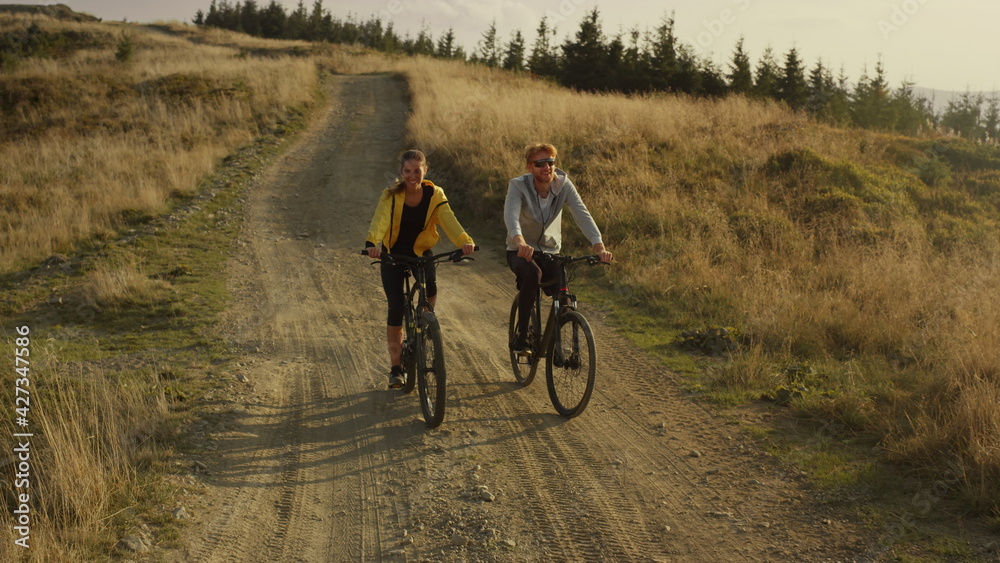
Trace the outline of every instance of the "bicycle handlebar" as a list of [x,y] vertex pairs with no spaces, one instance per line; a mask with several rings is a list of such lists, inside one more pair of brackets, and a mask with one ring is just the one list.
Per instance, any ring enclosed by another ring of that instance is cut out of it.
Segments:
[[557,262],[564,264],[569,264],[582,261],[586,261],[590,265],[611,265],[607,262],[601,262],[599,255],[586,255],[575,257],[558,254],[549,253],[540,251],[535,251],[533,256],[547,256]]
[[[419,264],[439,261],[444,258],[456,263],[466,260],[474,260],[473,257],[462,254],[462,248],[430,256],[413,257],[402,255],[395,255],[383,252],[380,259],[376,260],[373,264],[378,263],[387,258],[391,262],[399,264]],[[367,249],[362,249],[359,253],[366,256],[368,255]],[[479,251],[480,247],[476,245],[473,251]]]

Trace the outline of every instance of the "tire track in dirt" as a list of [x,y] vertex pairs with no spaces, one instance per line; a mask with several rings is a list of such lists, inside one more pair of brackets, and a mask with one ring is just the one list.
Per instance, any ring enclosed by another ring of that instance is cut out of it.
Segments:
[[[358,375],[375,371],[361,352],[384,347],[372,333],[359,340],[351,325],[372,318],[356,288],[329,281],[329,271],[319,266],[348,260],[331,242],[342,235],[344,208],[372,208],[376,195],[367,188],[380,182],[380,174],[351,177],[343,172],[370,163],[375,170],[385,170],[385,160],[396,152],[406,113],[399,81],[386,77],[336,78],[332,87],[333,103],[327,117],[310,130],[268,175],[263,177],[252,195],[243,245],[233,269],[235,278],[250,282],[232,285],[241,305],[231,314],[229,336],[239,347],[258,350],[248,377],[269,407],[267,416],[236,416],[242,431],[261,438],[252,448],[243,440],[220,439],[220,467],[208,481],[224,499],[228,488],[236,492],[205,520],[206,539],[193,541],[188,553],[194,561],[378,560],[386,547],[385,536],[398,527],[395,505],[382,502],[391,456],[380,433],[377,413],[387,407],[385,393],[373,393],[374,380]],[[366,292],[375,285],[366,275]],[[263,478],[251,477],[253,466]]]

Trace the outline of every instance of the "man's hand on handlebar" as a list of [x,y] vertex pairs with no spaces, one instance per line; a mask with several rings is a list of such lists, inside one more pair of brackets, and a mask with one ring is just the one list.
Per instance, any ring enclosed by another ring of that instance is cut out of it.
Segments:
[[594,250],[596,254],[600,257],[600,262],[605,263],[610,263],[613,258],[612,252],[606,250],[603,243],[599,243],[594,246]]

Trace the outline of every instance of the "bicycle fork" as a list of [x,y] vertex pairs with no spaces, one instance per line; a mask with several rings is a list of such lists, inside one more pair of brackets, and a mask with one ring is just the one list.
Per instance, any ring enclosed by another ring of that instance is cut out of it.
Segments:
[[569,369],[578,369],[580,365],[580,344],[579,325],[572,322],[571,346],[569,357],[566,357],[562,340],[563,336],[559,325],[559,321],[562,314],[562,309],[575,310],[575,296],[566,295],[567,301],[566,305],[561,305],[559,300],[554,301],[546,325],[545,335],[542,342],[548,343],[549,339],[553,339],[552,347],[553,353],[552,361],[554,366]]

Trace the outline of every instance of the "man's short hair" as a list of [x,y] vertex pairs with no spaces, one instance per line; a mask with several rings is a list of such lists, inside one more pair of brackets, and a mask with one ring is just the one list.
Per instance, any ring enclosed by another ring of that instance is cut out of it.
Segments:
[[547,151],[553,158],[557,157],[557,150],[552,144],[544,143],[534,143],[536,144],[531,144],[525,147],[524,156],[526,163],[531,163],[535,154],[541,151]]

